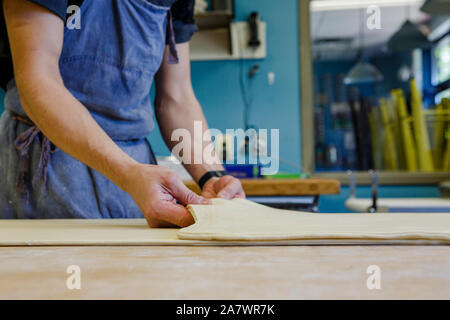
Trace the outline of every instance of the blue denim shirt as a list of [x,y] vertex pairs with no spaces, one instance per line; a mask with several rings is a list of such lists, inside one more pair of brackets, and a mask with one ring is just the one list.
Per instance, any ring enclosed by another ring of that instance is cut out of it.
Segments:
[[[157,6],[167,7],[171,7],[171,9],[173,20],[173,26],[176,43],[181,43],[188,42],[197,30],[194,19],[194,8],[195,0],[141,0],[143,1],[151,3]],[[2,71],[0,74],[0,87],[6,90],[7,83],[12,79],[13,75],[12,61],[10,53],[7,33],[3,15],[3,11],[0,5],[0,68]],[[56,14],[65,21],[67,14],[67,8],[71,5],[76,5],[81,6],[84,1],[96,1],[94,0],[28,0],[42,6]],[[168,39],[166,39],[166,43],[168,43]],[[125,0],[117,0],[121,1]]]

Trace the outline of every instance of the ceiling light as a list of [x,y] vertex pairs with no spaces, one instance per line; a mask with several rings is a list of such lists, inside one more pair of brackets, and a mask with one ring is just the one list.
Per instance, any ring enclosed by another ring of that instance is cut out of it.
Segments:
[[425,4],[422,6],[421,10],[429,14],[442,16],[440,15],[450,15],[450,0],[427,0]]
[[425,35],[418,29],[416,25],[407,20],[395,34],[389,39],[388,43],[388,47],[390,51],[410,51],[417,48],[425,48],[430,46],[430,43]]
[[380,71],[376,67],[369,63],[361,60],[352,68],[343,80],[346,85],[350,85],[370,83],[381,82],[384,78]]

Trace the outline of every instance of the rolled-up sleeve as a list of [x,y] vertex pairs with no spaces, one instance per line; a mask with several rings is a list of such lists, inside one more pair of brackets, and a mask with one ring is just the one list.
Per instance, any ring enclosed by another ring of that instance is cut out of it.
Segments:
[[29,1],[44,7],[60,17],[63,21],[65,21],[67,8],[68,4],[68,0],[27,0]]
[[[0,71],[0,87],[6,90],[7,83],[13,78],[13,68],[10,47],[7,34],[7,30],[2,7],[2,1],[0,0]],[[45,8],[52,12],[58,16],[64,21],[65,21],[68,0],[27,0]]]
[[194,20],[194,10],[195,0],[179,0],[173,4],[171,10],[173,19],[173,23],[175,39],[175,43],[181,43],[188,42],[196,31],[198,30]]

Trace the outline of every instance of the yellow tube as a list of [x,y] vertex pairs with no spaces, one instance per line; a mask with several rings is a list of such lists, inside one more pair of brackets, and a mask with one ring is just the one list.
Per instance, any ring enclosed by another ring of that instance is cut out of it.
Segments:
[[[445,133],[445,137],[447,141],[446,144],[445,152],[443,157],[442,170],[448,172],[450,171],[450,120],[447,124],[447,128]],[[442,102],[441,102],[446,112],[450,111],[450,100],[445,98]]]
[[402,89],[396,89],[391,91],[392,96],[396,107],[397,113],[400,123],[400,128],[402,136],[403,147],[403,151],[405,156],[406,167],[408,171],[417,171],[418,166],[417,163],[417,158],[416,147],[414,143],[412,130],[411,125],[411,119],[407,112],[406,104],[403,93]]
[[435,126],[434,127],[434,137],[433,154],[434,162],[436,170],[442,169],[442,164],[443,160],[442,156],[444,152],[445,142],[445,133],[446,121],[444,120],[443,103],[437,105],[435,110],[436,116],[434,119]]
[[416,86],[414,79],[410,80],[411,94],[411,104],[413,123],[415,138],[418,154],[419,163],[419,167],[421,171],[434,171],[434,167],[432,157],[432,153],[427,129],[425,119],[423,113],[422,98],[420,93]]

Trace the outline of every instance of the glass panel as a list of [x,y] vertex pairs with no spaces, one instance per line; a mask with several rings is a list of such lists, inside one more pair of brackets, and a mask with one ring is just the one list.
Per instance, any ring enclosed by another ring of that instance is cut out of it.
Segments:
[[314,109],[315,121],[315,162],[316,172],[355,170],[365,171],[370,169],[392,171],[429,172],[450,171],[450,140],[449,69],[450,63],[449,16],[442,16],[445,8],[438,10],[439,1],[407,0],[398,1],[370,0],[311,0],[311,35],[312,39],[315,95]]

